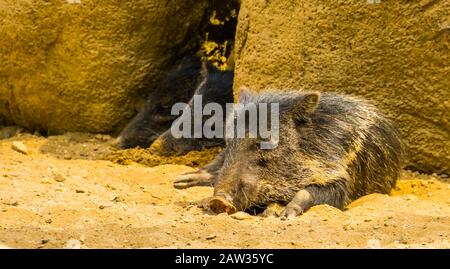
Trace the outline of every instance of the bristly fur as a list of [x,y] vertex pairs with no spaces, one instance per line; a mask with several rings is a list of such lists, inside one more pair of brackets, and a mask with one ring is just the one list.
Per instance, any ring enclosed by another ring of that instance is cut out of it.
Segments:
[[[205,63],[203,72],[205,76],[203,80],[199,84],[194,94],[202,96],[202,100],[203,106],[209,103],[216,103],[220,105],[225,112],[226,110],[226,103],[233,103],[233,84],[234,72],[229,70],[225,71],[219,70],[209,63]],[[222,147],[226,144],[223,138],[199,138],[195,139],[189,138],[174,138],[170,130],[169,129],[159,137],[161,144],[161,149],[168,153],[175,153],[182,154],[194,150],[200,150],[218,146]],[[191,99],[188,104],[193,109],[193,99]],[[223,117],[223,122],[225,123],[226,114],[224,112]],[[192,129],[194,128],[194,121],[191,121]]]
[[170,71],[166,77],[159,84],[149,95],[147,101],[141,110],[121,132],[117,140],[119,148],[130,148],[139,146],[143,148],[149,147],[152,142],[169,128],[176,117],[171,115],[171,107],[178,102],[188,102],[192,96],[203,78],[201,74],[201,63],[199,59],[191,55],[187,55],[181,60],[180,64]]
[[311,113],[305,112],[303,116],[301,111],[310,111],[301,109],[292,110],[297,106],[309,95],[318,95],[318,93],[298,92],[268,92],[258,95],[244,90],[239,100],[245,103],[279,103],[280,111],[280,140],[277,148],[270,150],[263,150],[259,148],[256,140],[247,138],[227,140],[227,145],[222,156],[222,165],[215,180],[215,193],[226,192],[233,198],[233,204],[239,209],[244,210],[255,207],[263,207],[275,202],[286,204],[291,201],[297,192],[308,187],[318,203],[322,202],[341,208],[361,196],[372,193],[388,193],[394,187],[402,166],[403,148],[399,133],[392,123],[375,107],[366,101],[358,98],[332,93],[322,93],[315,109]]

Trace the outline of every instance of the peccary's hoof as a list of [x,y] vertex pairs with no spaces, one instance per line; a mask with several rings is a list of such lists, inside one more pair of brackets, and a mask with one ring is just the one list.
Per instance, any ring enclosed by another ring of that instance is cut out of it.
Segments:
[[197,171],[189,173],[186,173],[180,176],[174,181],[173,186],[178,189],[183,189],[192,187],[197,186],[211,186],[211,181],[212,175],[209,173],[203,170],[199,170]]
[[216,196],[211,199],[209,204],[212,211],[217,214],[223,213],[225,212],[229,214],[232,214],[237,212],[237,209],[229,202],[224,198],[219,196]]
[[163,147],[164,143],[163,139],[161,138],[156,138],[158,139],[154,140],[152,144],[150,145],[149,150],[158,154],[164,156],[168,155],[170,152],[169,152]]
[[282,211],[280,215],[282,219],[292,219],[302,214],[303,213],[303,209],[300,206],[296,205],[288,204],[284,210]]
[[179,189],[184,189],[192,187],[197,185],[196,179],[191,177],[191,175],[183,175],[176,179],[175,180],[173,184],[174,188]]
[[280,217],[282,212],[284,211],[284,207],[282,205],[275,203],[276,204],[272,204],[267,207],[260,216],[263,217]]

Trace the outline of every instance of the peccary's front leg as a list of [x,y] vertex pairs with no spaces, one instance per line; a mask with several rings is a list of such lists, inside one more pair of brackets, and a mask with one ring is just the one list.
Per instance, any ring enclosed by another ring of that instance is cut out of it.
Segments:
[[297,216],[301,214],[313,206],[321,204],[326,204],[342,209],[345,205],[347,197],[347,188],[346,184],[344,180],[340,180],[324,185],[312,185],[305,188],[296,193],[295,197],[289,202],[284,210],[281,214],[281,217],[290,218]]
[[178,189],[183,189],[192,187],[197,186],[213,186],[215,182],[218,172],[222,166],[224,161],[224,155],[223,150],[212,162],[201,168],[193,172],[186,173],[182,175],[175,179],[174,183],[174,187]]

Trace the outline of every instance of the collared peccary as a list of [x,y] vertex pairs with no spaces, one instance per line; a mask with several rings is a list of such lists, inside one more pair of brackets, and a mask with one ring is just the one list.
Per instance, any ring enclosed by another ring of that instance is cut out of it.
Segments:
[[188,55],[183,58],[178,66],[169,72],[167,76],[150,95],[146,103],[143,108],[122,131],[116,140],[116,144],[118,148],[130,148],[139,146],[143,148],[147,147],[160,135],[169,129],[176,116],[171,115],[171,107],[178,102],[187,102],[192,96],[198,85],[202,80],[201,69],[202,65],[200,60],[194,56]]
[[260,148],[259,139],[245,138],[227,139],[227,145],[223,152],[210,164],[196,172],[185,174],[175,180],[174,187],[179,188],[210,185],[214,186],[214,196],[210,202],[211,209],[217,213],[226,212],[230,213],[239,210],[260,210],[272,204],[278,203],[286,205],[281,215],[285,217],[297,216],[314,205],[327,204],[342,209],[345,205],[361,196],[372,193],[388,193],[394,186],[399,175],[402,164],[403,149],[399,133],[390,121],[384,117],[380,111],[367,102],[358,98],[332,93],[302,92],[288,92],[284,93],[268,92],[259,95],[243,90],[239,102],[248,103],[279,103],[279,145],[273,149],[265,150]]
[[[204,79],[199,85],[194,94],[194,96],[187,104],[189,111],[191,120],[190,129],[193,135],[195,120],[194,97],[196,96],[201,99],[201,104],[200,108],[202,111],[207,104],[215,103],[219,105],[223,111],[226,111],[225,107],[227,103],[233,103],[233,79],[234,75],[232,70],[223,71],[216,68],[210,63],[208,62],[203,65],[203,71],[205,74]],[[184,154],[190,151],[225,145],[225,141],[224,138],[217,137],[207,138],[203,136],[196,138],[184,138],[186,137],[175,138],[169,128],[165,133],[161,135],[155,143],[157,144],[161,152],[174,154],[172,153]],[[202,126],[210,117],[201,114]],[[226,113],[222,113],[222,128],[225,123]],[[213,125],[213,129],[218,127]]]

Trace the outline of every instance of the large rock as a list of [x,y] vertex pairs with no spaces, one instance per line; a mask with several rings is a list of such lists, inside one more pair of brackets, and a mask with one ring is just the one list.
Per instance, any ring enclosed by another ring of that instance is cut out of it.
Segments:
[[334,91],[363,96],[370,99],[395,121],[404,136],[409,154],[408,167],[429,172],[450,172],[450,48],[449,43],[450,21],[450,1],[382,1],[361,0],[357,1],[339,0],[272,1],[260,0],[243,0],[239,16],[235,50],[236,64],[235,93],[243,86],[258,90],[269,88],[286,88],[326,91]]
[[202,19],[208,1],[190,0],[183,1],[161,0],[136,0],[132,1],[104,0],[0,0],[0,121],[11,122],[33,129],[44,130],[52,133],[67,131],[108,132],[120,124],[134,112],[138,94],[144,86],[150,88],[173,63],[176,57],[189,45]]

